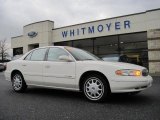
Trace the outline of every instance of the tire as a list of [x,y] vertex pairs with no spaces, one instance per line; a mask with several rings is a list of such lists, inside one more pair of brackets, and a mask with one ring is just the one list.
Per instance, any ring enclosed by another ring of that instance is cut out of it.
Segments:
[[24,92],[25,91],[27,87],[26,82],[25,82],[23,77],[21,73],[17,72],[12,76],[12,86],[14,91],[17,92]]
[[110,93],[110,90],[108,82],[105,78],[100,75],[94,74],[95,75],[90,75],[85,78],[83,84],[83,91],[84,95],[88,100],[96,102],[104,101],[106,97],[108,97]]

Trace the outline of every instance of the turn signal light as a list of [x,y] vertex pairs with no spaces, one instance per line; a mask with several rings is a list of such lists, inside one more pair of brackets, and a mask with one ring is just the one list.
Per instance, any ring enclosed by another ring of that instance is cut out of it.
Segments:
[[143,73],[139,70],[125,69],[123,70],[118,70],[114,73],[117,75],[124,76],[141,76],[142,74]]

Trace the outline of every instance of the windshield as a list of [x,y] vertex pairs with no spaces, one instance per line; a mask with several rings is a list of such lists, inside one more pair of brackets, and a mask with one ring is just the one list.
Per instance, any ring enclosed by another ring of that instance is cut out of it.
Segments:
[[70,47],[65,47],[66,50],[70,52],[70,53],[75,59],[79,61],[88,60],[95,60],[93,61],[101,60],[101,59],[94,55],[84,50],[76,48]]

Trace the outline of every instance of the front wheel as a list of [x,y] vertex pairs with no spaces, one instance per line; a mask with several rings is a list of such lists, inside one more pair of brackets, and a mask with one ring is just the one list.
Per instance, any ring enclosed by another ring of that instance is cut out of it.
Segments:
[[108,96],[110,92],[109,91],[109,86],[106,79],[103,77],[99,75],[94,74],[96,75],[91,75],[85,78],[83,86],[83,92],[85,96],[88,100],[95,101],[102,101]]
[[21,74],[17,72],[17,73],[14,74],[12,78],[12,86],[14,90],[14,91],[19,92],[24,92],[27,87],[27,86],[23,78],[22,74]]

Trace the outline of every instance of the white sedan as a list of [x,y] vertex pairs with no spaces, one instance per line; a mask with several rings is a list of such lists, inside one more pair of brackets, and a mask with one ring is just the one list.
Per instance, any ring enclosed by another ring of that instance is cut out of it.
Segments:
[[71,47],[53,46],[49,46],[47,47],[43,47],[32,50],[21,57],[20,59],[12,61],[8,63],[6,68],[5,75],[6,79],[12,82],[13,89],[17,92],[24,92],[27,87],[31,85],[33,86],[48,87],[52,88],[69,90],[82,91],[87,99],[94,101],[100,101],[104,100],[111,93],[137,93],[151,86],[153,81],[152,76],[148,75],[148,71],[146,68],[132,64],[116,62],[109,62],[103,61],[89,52],[79,49]]

